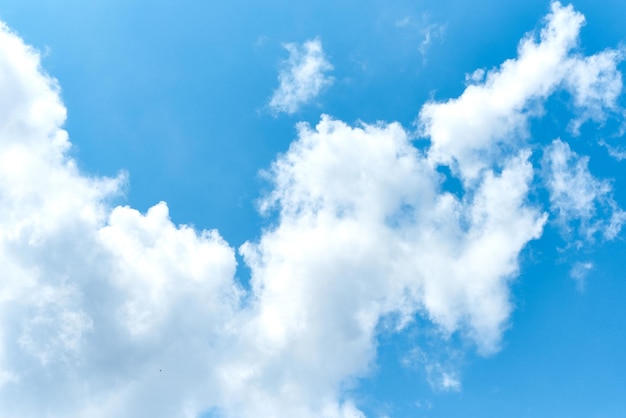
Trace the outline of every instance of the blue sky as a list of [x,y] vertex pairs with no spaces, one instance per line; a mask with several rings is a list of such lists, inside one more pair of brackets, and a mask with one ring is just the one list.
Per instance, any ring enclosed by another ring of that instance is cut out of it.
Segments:
[[103,2],[6,0],[0,10],[0,150],[0,415],[4,417],[485,417],[612,417],[626,414],[626,338],[623,271],[626,186],[623,179],[625,114],[622,80],[626,5],[615,1],[565,4],[536,1],[507,4],[493,1],[301,2]]

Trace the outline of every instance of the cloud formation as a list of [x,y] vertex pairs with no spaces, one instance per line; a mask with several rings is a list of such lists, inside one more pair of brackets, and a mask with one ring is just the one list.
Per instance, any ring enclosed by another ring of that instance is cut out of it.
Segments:
[[166,204],[158,204],[144,215],[124,206],[112,209],[110,204],[126,181],[123,174],[115,178],[94,178],[81,173],[67,153],[71,145],[62,127],[66,114],[56,81],[41,71],[38,54],[3,25],[0,29],[0,196],[0,416],[13,417],[195,416],[201,408],[216,402],[210,383],[218,345],[227,342],[225,329],[237,306],[239,290],[234,281],[235,253],[214,231],[198,233],[189,228],[175,226],[168,220]]
[[582,157],[573,152],[567,143],[557,139],[545,148],[543,157],[544,175],[547,188],[550,194],[550,204],[556,220],[566,233],[571,233],[573,228],[577,227],[578,234],[585,240],[592,240],[595,234],[599,234],[609,240],[616,237],[626,219],[626,213],[619,208],[612,195],[612,186],[607,180],[600,181],[591,174],[588,168],[588,157]]
[[617,109],[616,101],[622,89],[621,73],[616,69],[622,52],[609,49],[591,56],[583,56],[576,51],[579,31],[585,20],[583,15],[575,11],[571,5],[567,6],[554,2],[539,35],[530,32],[521,41],[518,47],[518,58],[506,60],[499,68],[484,72],[480,71],[468,78],[477,80],[476,84],[470,84],[459,97],[442,102],[431,102],[423,106],[419,118],[423,134],[431,139],[430,158],[434,164],[448,164],[465,183],[481,178],[481,172],[506,155],[511,147],[518,148],[531,138],[528,125],[530,118],[543,116],[544,112],[543,102],[558,89],[564,89],[571,93],[576,114],[572,120],[572,129],[577,130],[583,122],[589,119],[601,122],[608,113]]
[[[214,231],[200,231],[170,222],[166,203],[159,203],[144,213],[112,203],[126,181],[124,173],[115,178],[93,178],[79,171],[68,153],[71,145],[63,128],[65,113],[56,81],[41,71],[38,54],[4,26],[0,27],[0,225],[0,415],[10,417],[195,417],[208,409],[227,417],[300,417],[351,418],[364,417],[349,392],[375,365],[380,321],[387,320],[398,333],[419,315],[431,321],[444,339],[458,332],[483,355],[498,351],[512,308],[509,286],[520,270],[520,253],[530,240],[540,238],[548,215],[530,196],[538,168],[533,166],[527,120],[541,115],[542,101],[560,87],[572,92],[577,112],[573,120],[600,120],[613,109],[622,81],[615,65],[620,55],[609,50],[587,58],[573,52],[583,16],[555,2],[537,41],[530,34],[521,41],[518,57],[474,80],[459,98],[425,104],[419,118],[430,146],[416,149],[408,132],[399,123],[349,124],[324,115],[316,126],[299,123],[297,138],[267,171],[273,188],[262,200],[262,211],[277,211],[277,224],[238,249],[251,271],[251,290],[241,289],[235,277],[235,250]],[[594,226],[605,213],[589,208],[612,201],[602,187],[580,198],[560,191],[558,179],[604,185],[589,174],[584,157],[578,157],[560,140],[546,148],[548,178],[544,184],[554,197],[549,210]],[[330,69],[318,41],[308,41],[303,47],[287,46],[291,54],[270,107],[292,114],[330,82],[323,73]],[[458,375],[434,360],[422,362],[433,384],[449,391],[462,388]],[[463,184],[458,194],[447,190],[438,166],[447,165]],[[601,221],[605,238],[614,237],[618,230],[612,217]]]
[[322,91],[333,83],[333,78],[326,74],[334,69],[328,60],[323,50],[321,41],[317,38],[307,41],[301,45],[290,43],[283,45],[289,53],[289,58],[283,62],[278,78],[279,86],[274,92],[268,104],[271,111],[277,114],[281,112],[289,114],[296,113],[301,107],[315,99]]

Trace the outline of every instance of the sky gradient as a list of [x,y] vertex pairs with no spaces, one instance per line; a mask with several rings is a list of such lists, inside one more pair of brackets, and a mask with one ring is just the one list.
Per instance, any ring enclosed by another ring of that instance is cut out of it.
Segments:
[[0,222],[0,417],[328,417],[612,417],[626,414],[626,347],[623,225],[625,221],[623,69],[626,7],[617,2],[567,4],[531,1],[509,6],[492,1],[291,3],[121,2],[44,2],[8,0],[0,8]]

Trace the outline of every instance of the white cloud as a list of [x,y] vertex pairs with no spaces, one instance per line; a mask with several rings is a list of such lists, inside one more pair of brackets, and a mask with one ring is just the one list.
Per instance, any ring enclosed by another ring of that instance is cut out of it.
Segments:
[[592,239],[596,233],[600,233],[606,239],[612,239],[616,237],[626,219],[626,213],[619,208],[612,195],[612,188],[610,182],[597,180],[590,172],[588,168],[588,157],[581,157],[571,150],[568,144],[560,140],[554,140],[544,151],[543,161],[545,182],[550,195],[551,208],[557,220],[566,232],[570,232],[574,225],[578,225],[578,231],[583,238],[587,240]]
[[269,108],[275,113],[282,112],[289,114],[295,113],[304,105],[316,98],[324,89],[333,83],[333,78],[327,75],[333,68],[323,51],[321,41],[316,39],[306,41],[302,46],[291,42],[283,46],[289,51],[289,58],[283,62],[279,75],[279,86],[274,92],[268,104]]
[[[80,172],[67,153],[71,143],[62,127],[66,114],[55,81],[41,72],[38,55],[4,27],[0,28],[0,173],[0,397],[0,415],[26,417],[194,417],[211,407],[228,417],[296,417],[363,418],[349,392],[360,376],[369,375],[376,360],[377,327],[382,319],[396,318],[394,331],[399,332],[418,314],[430,320],[444,338],[458,332],[484,354],[497,352],[512,309],[509,284],[518,275],[520,252],[530,240],[540,237],[547,215],[528,199],[535,172],[528,149],[519,138],[529,115],[539,115],[540,99],[571,78],[559,72],[560,64],[590,77],[576,96],[576,106],[596,121],[611,102],[592,92],[615,74],[584,68],[599,68],[591,60],[567,53],[576,42],[582,16],[555,3],[539,44],[526,37],[520,47],[520,56],[467,87],[460,99],[425,105],[420,118],[433,145],[422,151],[413,146],[409,134],[397,123],[352,126],[324,115],[317,126],[298,124],[298,137],[267,173],[274,187],[262,201],[263,210],[279,212],[276,225],[239,249],[252,272],[249,294],[236,283],[234,250],[214,231],[199,231],[170,222],[166,203],[158,203],[144,214],[111,203],[127,178],[92,178]],[[282,78],[273,109],[293,113],[330,81],[322,74],[330,69],[318,41],[309,41],[301,48],[293,45]],[[459,390],[462,384],[455,370],[429,360],[433,385],[446,390]],[[461,198],[444,190],[437,164],[450,164],[463,181]],[[560,206],[574,208],[573,214],[587,216],[588,200],[566,196]],[[586,164],[574,163],[575,170],[564,177],[589,181]],[[616,234],[622,218],[603,223],[606,237]]]
[[588,119],[598,122],[606,121],[607,112],[616,112],[620,109],[617,103],[623,87],[621,74],[617,68],[618,63],[624,58],[624,50],[609,50],[587,57],[578,57],[570,62],[570,69],[565,81],[567,88],[574,95],[574,104],[579,110],[579,115],[570,122],[570,129],[577,135],[580,127]]
[[[331,321],[323,327],[345,326],[345,330],[327,330],[326,335],[352,336],[351,362],[361,358],[357,365],[366,364],[371,355],[374,329],[381,315],[393,313],[409,316],[420,310],[450,333],[460,329],[472,336],[482,352],[495,351],[510,310],[507,282],[517,272],[517,255],[526,242],[540,235],[545,217],[541,212],[524,204],[532,171],[526,151],[510,160],[501,174],[490,173],[472,193],[473,197],[462,200],[441,191],[439,174],[429,165],[427,158],[412,146],[405,131],[398,124],[352,127],[325,116],[315,129],[300,125],[300,138],[273,167],[274,191],[265,202],[266,206],[279,205],[281,222],[276,230],[266,233],[258,244],[247,244],[242,250],[253,270],[253,281],[260,295],[273,301],[267,315],[279,341],[313,312],[321,311],[333,318],[351,318],[348,322]],[[325,357],[341,356],[341,368],[349,366],[340,350],[341,343],[327,345],[328,339],[319,350],[329,350]],[[307,347],[314,347],[314,341],[307,341]],[[360,371],[355,364],[353,373]]]
[[621,51],[608,50],[585,58],[573,50],[577,46],[579,31],[584,22],[584,17],[570,6],[563,6],[555,1],[537,40],[535,34],[527,34],[518,45],[518,58],[506,60],[499,68],[487,72],[484,82],[469,85],[460,97],[443,102],[430,102],[422,108],[419,119],[423,135],[430,138],[432,145],[429,157],[433,164],[451,165],[464,181],[470,182],[480,177],[480,173],[505,155],[511,147],[516,148],[529,138],[528,119],[544,114],[542,102],[557,89],[564,88],[574,95],[573,105],[580,111],[572,123],[572,129],[577,130],[581,123],[588,119],[603,121],[606,112],[615,110],[617,96],[622,89],[621,75],[617,69],[617,63],[621,58]]
[[0,179],[0,383],[0,416],[39,417],[184,416],[184,407],[196,412],[216,402],[212,370],[228,333],[224,331],[238,302],[238,289],[233,280],[235,265],[234,251],[213,232],[198,233],[186,227],[175,227],[168,219],[165,204],[157,205],[144,216],[129,208],[110,209],[109,202],[126,182],[123,175],[114,179],[86,177],[67,154],[70,146],[67,134],[61,127],[66,117],[55,80],[42,73],[37,54],[4,26],[0,27]]

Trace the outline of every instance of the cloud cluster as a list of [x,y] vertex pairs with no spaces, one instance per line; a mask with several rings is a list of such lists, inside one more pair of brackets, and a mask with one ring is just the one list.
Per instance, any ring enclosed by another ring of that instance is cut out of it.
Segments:
[[[377,334],[384,319],[399,333],[419,314],[431,321],[444,337],[459,332],[483,354],[497,352],[512,309],[509,285],[520,269],[520,253],[529,241],[540,237],[548,216],[529,196],[538,169],[532,165],[527,119],[541,114],[543,100],[559,87],[572,91],[578,119],[600,120],[613,109],[622,82],[615,66],[620,54],[608,50],[587,58],[573,52],[583,16],[555,2],[537,41],[530,34],[521,41],[518,57],[487,73],[484,81],[476,77],[459,98],[424,105],[419,120],[431,147],[417,149],[405,129],[397,123],[352,126],[324,115],[316,126],[298,124],[298,136],[286,153],[278,157],[268,172],[273,188],[262,200],[262,211],[277,211],[277,224],[239,249],[251,271],[251,290],[241,289],[235,277],[235,251],[214,231],[199,231],[170,222],[166,203],[159,203],[144,213],[111,203],[127,178],[94,178],[81,173],[67,153],[71,145],[63,128],[65,113],[56,82],[41,70],[37,53],[4,26],[0,29],[0,292],[0,415],[8,417],[195,417],[207,410],[226,417],[296,417],[355,418],[364,416],[349,394],[376,361]],[[590,226],[600,214],[588,208],[608,201],[609,185],[590,178],[584,161],[558,140],[546,149],[547,188],[552,192],[552,211]],[[322,73],[330,69],[318,41],[308,41],[303,48],[288,45],[291,55],[271,104],[276,111],[294,112],[329,82]],[[435,361],[423,361],[433,386],[456,391],[462,386],[457,375]],[[438,166],[447,165],[463,184],[458,194],[447,190]],[[581,197],[562,191],[561,183],[588,183],[593,190]],[[602,232],[608,239],[617,233],[617,223],[611,219]]]
[[279,86],[274,92],[268,104],[270,110],[276,113],[283,112],[289,114],[296,113],[301,107],[317,97],[323,89],[333,84],[333,78],[326,74],[334,68],[327,59],[319,39],[307,40],[303,45],[290,43],[283,45],[289,53],[289,58],[283,62],[279,75]]

